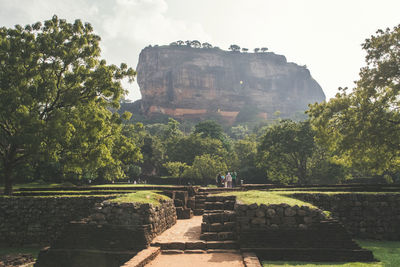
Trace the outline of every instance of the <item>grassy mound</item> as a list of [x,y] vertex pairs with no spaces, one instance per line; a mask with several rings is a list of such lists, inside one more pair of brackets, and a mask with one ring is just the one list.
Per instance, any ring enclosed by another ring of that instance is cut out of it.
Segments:
[[171,199],[166,196],[160,194],[159,195],[157,191],[149,191],[145,190],[147,191],[139,191],[121,196],[114,199],[110,200],[111,202],[122,203],[149,203],[155,205],[160,205],[160,201],[162,200],[166,200]]
[[315,206],[309,203],[300,200],[294,199],[279,192],[262,191],[256,190],[249,190],[251,191],[228,192],[222,193],[217,195],[227,196],[228,195],[233,195],[237,196],[237,201],[244,204],[251,204],[253,203],[269,205],[276,204],[287,204],[291,206],[296,206],[294,205],[303,206],[307,206],[312,208],[316,208]]

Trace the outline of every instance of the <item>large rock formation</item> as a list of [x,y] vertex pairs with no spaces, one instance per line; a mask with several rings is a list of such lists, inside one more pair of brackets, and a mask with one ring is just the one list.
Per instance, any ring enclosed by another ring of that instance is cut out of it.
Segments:
[[252,116],[257,116],[266,119],[278,110],[283,117],[288,117],[299,111],[305,111],[309,103],[324,101],[325,96],[319,84],[312,78],[308,69],[293,63],[288,63],[284,56],[271,53],[245,53],[226,51],[216,48],[194,48],[183,46],[156,46],[154,47],[147,47],[141,51],[137,68],[137,79],[142,95],[141,106],[144,113],[148,115],[165,114],[174,117],[198,117],[205,118],[215,115],[220,115],[229,122],[245,120]]

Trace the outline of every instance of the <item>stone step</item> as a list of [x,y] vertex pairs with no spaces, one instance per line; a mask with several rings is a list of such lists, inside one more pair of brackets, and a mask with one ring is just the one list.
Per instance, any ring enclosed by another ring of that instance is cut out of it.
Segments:
[[236,227],[236,222],[232,222],[216,223],[205,223],[204,221],[201,225],[201,232],[231,232],[235,231]]
[[237,249],[208,249],[206,250],[163,250],[162,249],[161,254],[169,255],[180,254],[193,254],[216,253],[239,253],[241,252]]
[[207,210],[234,210],[235,201],[226,201],[222,202],[206,202],[204,203],[205,207],[203,207]]
[[237,241],[232,240],[228,240],[226,241],[210,241],[206,242],[206,245],[207,249],[238,249],[239,247],[239,243],[238,245]]
[[352,261],[371,262],[376,261],[373,256],[372,252],[364,249],[332,249],[310,248],[241,248],[241,253],[248,252],[254,252],[261,260],[274,261],[322,261],[343,262]]
[[176,212],[178,220],[179,219],[189,219],[193,217],[193,213],[192,209],[188,208],[178,207],[176,207]]
[[191,251],[202,250],[204,251],[210,249],[238,249],[239,245],[237,241],[233,240],[215,241],[208,241],[201,240],[197,241],[176,242],[156,243],[152,243],[151,246],[155,247],[159,247],[163,251]]
[[204,215],[203,216],[202,221],[208,224],[216,223],[235,222],[236,222],[236,213],[233,211],[225,211],[217,213],[209,213],[205,211]]
[[195,209],[194,208],[193,213],[195,216],[199,216],[204,214],[204,209]]
[[236,238],[236,236],[234,232],[204,232],[200,235],[200,239],[202,240],[209,241],[218,241],[235,240]]
[[201,204],[197,203],[195,205],[195,209],[203,209],[204,211],[205,207],[205,204]]
[[236,196],[207,196],[206,198],[206,202],[217,202],[232,201],[236,201]]

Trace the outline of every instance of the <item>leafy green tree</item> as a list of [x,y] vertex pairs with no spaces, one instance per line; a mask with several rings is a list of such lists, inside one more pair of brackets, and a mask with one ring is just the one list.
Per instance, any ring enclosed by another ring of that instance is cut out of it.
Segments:
[[297,182],[305,185],[308,181],[309,175],[309,168],[314,148],[315,150],[314,135],[308,122],[302,122],[296,123],[289,120],[283,120],[278,124],[274,124],[268,128],[258,148],[258,164],[266,170],[268,178],[273,181],[278,181],[282,183],[290,183]]
[[229,50],[234,51],[232,52],[236,52],[240,51],[240,46],[233,44],[231,46],[230,44]]
[[258,53],[260,50],[260,48],[254,48],[254,53]]
[[141,148],[141,152],[143,155],[143,161],[141,166],[142,174],[146,175],[151,176],[158,174],[164,160],[165,156],[165,150],[162,144],[160,139],[156,136],[147,135],[144,139],[143,144]]
[[[51,20],[45,21],[43,26],[40,22],[22,28],[19,24],[13,28],[0,28],[0,155],[6,194],[11,194],[16,171],[20,165],[30,161],[42,154],[57,161],[61,155],[71,158],[91,159],[86,162],[93,169],[103,166],[110,158],[113,142],[108,136],[119,132],[111,129],[118,123],[118,116],[109,111],[108,107],[118,108],[120,98],[125,92],[121,85],[121,80],[126,77],[133,81],[135,72],[124,63],[119,67],[112,65],[107,65],[105,61],[100,59],[99,36],[95,35],[90,24],[77,20],[72,24],[54,16]],[[76,153],[84,148],[84,153]],[[72,143],[65,147],[70,139]]]
[[200,48],[201,47],[201,43],[197,40],[193,40],[192,42],[191,40],[191,46],[194,48]]
[[247,126],[248,125],[239,125],[231,127],[230,132],[231,132],[230,135],[231,137],[237,140],[246,138],[246,136],[248,136],[250,132]]
[[219,173],[225,173],[227,170],[227,166],[225,162],[222,158],[217,155],[203,154],[204,155],[196,156],[192,166],[188,168],[183,175],[186,177],[198,179],[202,181],[204,185],[208,184],[209,182],[214,181]]
[[221,125],[214,121],[208,120],[207,121],[203,121],[198,123],[195,127],[194,133],[196,134],[200,134],[201,137],[205,138],[207,137],[217,139],[222,141],[224,137],[223,130],[221,126]]
[[168,161],[176,161],[183,162],[191,166],[196,156],[199,156],[204,154],[217,155],[223,158],[227,158],[228,153],[220,140],[211,138],[204,138],[197,134],[192,134],[178,139],[175,145],[171,147],[168,153]]
[[167,169],[168,173],[174,177],[178,178],[179,182],[180,185],[181,183],[181,179],[183,175],[190,167],[186,163],[178,162],[166,162],[165,164],[164,162],[164,167]]
[[263,47],[259,50],[261,50],[262,53],[263,51],[263,53],[269,50],[268,49],[267,47]]
[[204,42],[206,43],[202,43],[202,47],[208,49],[212,48],[212,45],[210,43]]
[[349,166],[365,175],[378,174],[378,175],[399,173],[400,169],[399,165],[400,159],[400,101],[400,25],[386,31],[378,30],[376,35],[366,40],[362,47],[367,52],[366,59],[367,66],[361,69],[360,76],[353,91],[349,92],[345,89],[339,88],[339,93],[328,102],[311,105],[308,113],[312,124],[317,133],[317,141],[332,152],[337,158],[337,162]]
[[246,51],[247,53],[249,49],[247,48],[242,48],[242,50],[241,48],[242,52],[246,53]]
[[257,148],[257,143],[254,136],[250,136],[244,139],[239,140],[234,143],[234,151],[236,155],[238,160],[238,164],[234,168],[239,171],[239,173],[247,177],[249,177],[255,173],[256,171]]

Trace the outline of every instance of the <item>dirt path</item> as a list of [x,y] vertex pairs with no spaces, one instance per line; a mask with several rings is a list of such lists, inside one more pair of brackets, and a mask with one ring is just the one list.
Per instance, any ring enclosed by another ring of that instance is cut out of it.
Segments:
[[183,254],[169,255],[161,254],[154,260],[145,266],[148,267],[188,267],[192,266],[199,267],[212,267],[216,266],[221,267],[244,267],[242,255],[239,253],[209,253],[205,254]]
[[186,220],[178,220],[176,224],[162,233],[162,234],[156,237],[153,241],[153,243],[159,243],[176,242],[180,241],[184,242],[189,241],[196,241],[200,240],[201,226],[202,220],[202,216],[195,216],[190,219]]
[[[146,265],[146,267],[188,267],[192,266],[199,267],[211,267],[215,266],[222,267],[244,267],[243,258],[240,252],[234,253],[230,251],[225,253],[201,253],[189,254],[185,253],[181,254],[159,254],[153,261]],[[188,220],[178,220],[176,224],[164,232],[153,240],[153,243],[183,242],[200,241],[202,216],[195,216]]]

